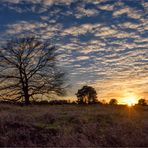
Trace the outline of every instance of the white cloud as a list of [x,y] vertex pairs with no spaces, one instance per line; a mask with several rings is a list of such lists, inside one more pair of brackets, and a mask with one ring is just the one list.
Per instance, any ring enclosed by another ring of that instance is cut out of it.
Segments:
[[113,12],[113,16],[116,17],[118,17],[122,15],[123,14],[127,14],[128,16],[129,17],[135,19],[140,19],[142,15],[142,12],[140,11],[138,11],[132,8],[127,6],[123,6],[122,8],[117,9]]
[[100,5],[98,7],[99,9],[109,11],[113,11],[114,9],[114,5],[106,4],[107,5],[102,5],[104,6]]
[[71,27],[64,30],[62,34],[63,35],[70,35],[77,36],[82,34],[86,34],[87,32],[91,32],[96,29],[96,28],[100,26],[100,24],[83,24],[83,25]]

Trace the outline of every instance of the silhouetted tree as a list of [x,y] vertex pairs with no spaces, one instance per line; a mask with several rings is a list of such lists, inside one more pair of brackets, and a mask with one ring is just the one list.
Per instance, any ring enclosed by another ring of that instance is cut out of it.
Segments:
[[97,103],[97,95],[96,91],[93,87],[89,86],[84,86],[80,89],[79,89],[77,93],[76,94],[76,95],[78,99],[78,101],[77,99],[78,104],[86,104]]
[[102,99],[100,102],[105,105],[108,104],[105,99]]
[[30,99],[45,95],[45,96],[54,93],[59,95],[64,93],[64,89],[63,85],[64,81],[64,72],[61,71],[56,65],[56,56],[55,51],[56,51],[55,47],[51,46],[49,42],[45,42],[35,37],[22,37],[20,38],[13,39],[10,41],[8,41],[6,45],[0,49],[0,98],[6,100],[14,100],[12,101],[24,100],[26,105],[30,104]]
[[147,105],[146,100],[144,99],[139,99],[138,101],[138,105],[142,105],[143,106]]
[[109,102],[110,105],[117,105],[118,103],[119,102],[115,99],[111,99]]

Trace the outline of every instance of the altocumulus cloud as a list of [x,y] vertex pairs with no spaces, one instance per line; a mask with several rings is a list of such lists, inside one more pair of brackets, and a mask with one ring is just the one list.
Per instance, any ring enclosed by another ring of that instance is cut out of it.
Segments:
[[50,39],[59,49],[59,57],[60,63],[69,73],[69,75],[73,88],[69,95],[71,95],[77,90],[75,89],[86,84],[96,87],[99,93],[99,97],[104,98],[116,97],[120,99],[125,91],[135,93],[140,97],[148,97],[147,87],[148,89],[148,12],[148,4],[147,0],[121,0],[119,1],[111,0],[40,0],[0,0],[0,40],[2,45],[4,40],[12,36],[25,33],[28,34],[32,33],[41,36],[45,39]]

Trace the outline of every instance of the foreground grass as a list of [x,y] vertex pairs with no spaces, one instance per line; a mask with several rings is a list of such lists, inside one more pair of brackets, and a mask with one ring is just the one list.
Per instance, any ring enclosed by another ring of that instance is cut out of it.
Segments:
[[74,105],[40,106],[36,106],[22,107],[11,105],[0,105],[0,146],[64,146],[126,146],[148,146],[148,107],[140,107],[130,108],[122,106],[104,106],[96,105],[84,106]]

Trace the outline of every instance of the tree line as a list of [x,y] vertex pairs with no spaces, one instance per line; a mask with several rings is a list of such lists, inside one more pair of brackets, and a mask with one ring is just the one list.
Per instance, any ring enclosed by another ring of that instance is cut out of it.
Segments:
[[[103,102],[98,101],[97,98],[97,93],[95,89],[93,87],[89,86],[83,86],[81,89],[80,88],[76,94],[77,98],[78,98],[77,101],[78,104],[96,104],[98,103],[103,104]],[[146,106],[147,104],[146,100],[144,99],[139,99],[137,104],[139,105]],[[118,103],[117,99],[113,99],[115,98],[111,99],[110,100],[108,104],[111,105],[118,105]]]

